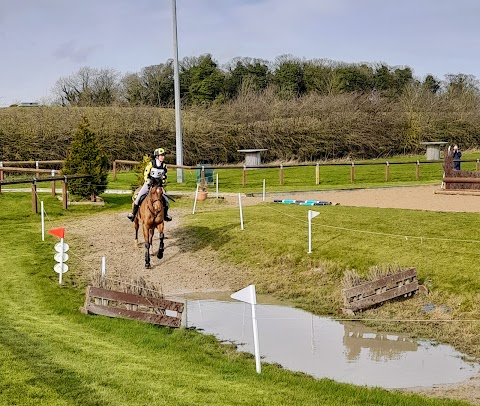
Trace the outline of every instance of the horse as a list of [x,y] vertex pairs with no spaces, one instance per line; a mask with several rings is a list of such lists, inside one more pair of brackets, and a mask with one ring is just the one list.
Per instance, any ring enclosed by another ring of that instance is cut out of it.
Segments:
[[162,260],[164,251],[164,208],[162,200],[163,195],[162,180],[155,180],[141,204],[134,221],[135,235],[135,245],[138,246],[138,232],[139,224],[141,221],[145,244],[145,268],[150,270],[150,248],[152,245],[155,228],[158,230],[159,234],[160,242],[157,258]]

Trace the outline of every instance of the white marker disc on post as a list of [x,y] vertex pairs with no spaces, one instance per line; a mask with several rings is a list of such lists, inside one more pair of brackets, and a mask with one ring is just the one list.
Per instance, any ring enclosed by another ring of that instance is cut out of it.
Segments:
[[62,256],[61,252],[59,252],[54,255],[54,257],[55,261],[61,263],[59,262],[65,262],[67,261],[69,257],[67,253],[64,253],[63,256],[63,261],[62,260]]
[[62,273],[66,273],[68,270],[68,265],[64,263],[63,266],[63,272],[61,272],[62,268],[62,264],[60,263],[58,263],[54,265],[54,271],[59,274]]
[[[61,253],[62,251],[62,243],[60,242],[59,242],[55,244],[54,249],[59,253]],[[69,250],[69,245],[67,243],[63,243],[63,253]]]

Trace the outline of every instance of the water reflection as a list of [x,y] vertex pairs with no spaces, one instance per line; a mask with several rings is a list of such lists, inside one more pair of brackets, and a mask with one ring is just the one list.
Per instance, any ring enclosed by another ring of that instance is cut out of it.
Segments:
[[379,362],[390,360],[399,360],[405,352],[412,351],[417,351],[418,347],[418,343],[411,339],[398,335],[372,332],[371,329],[359,323],[341,322],[344,327],[343,343],[345,347],[345,354],[348,361],[358,361],[361,355],[362,349],[368,349],[368,355],[372,361]]
[[[260,352],[264,361],[278,363],[287,369],[304,372],[319,378],[327,377],[342,382],[389,388],[400,388],[462,382],[475,374],[479,369],[478,365],[466,362],[462,358],[462,354],[445,345],[435,345],[427,341],[414,341],[398,335],[384,332],[376,332],[358,323],[348,322],[341,323],[327,318],[318,317],[298,309],[283,306],[257,305],[257,312],[260,346]],[[214,334],[219,340],[237,343],[240,351],[253,353],[253,340],[250,305],[238,302],[226,302],[211,300],[195,300],[187,302],[187,322],[189,327],[195,327],[208,334]]]

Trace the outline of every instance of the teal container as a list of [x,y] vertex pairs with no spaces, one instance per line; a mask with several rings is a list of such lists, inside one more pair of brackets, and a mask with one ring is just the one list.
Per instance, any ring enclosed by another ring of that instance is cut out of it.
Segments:
[[[208,184],[213,184],[214,182],[214,171],[213,169],[209,169],[206,167],[211,166],[213,165],[211,164],[197,164],[197,166],[202,167],[204,167],[205,177],[205,182]],[[201,183],[201,169],[197,169],[197,175],[196,179],[197,183]]]

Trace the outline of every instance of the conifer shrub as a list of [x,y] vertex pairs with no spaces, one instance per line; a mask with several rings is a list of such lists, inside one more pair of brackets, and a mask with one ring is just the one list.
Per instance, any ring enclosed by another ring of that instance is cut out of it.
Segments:
[[90,175],[90,178],[72,179],[67,181],[68,189],[71,194],[84,198],[90,196],[91,201],[95,201],[97,196],[105,191],[107,187],[108,165],[107,155],[100,148],[95,134],[90,128],[88,120],[84,117],[75,133],[64,163],[63,170],[63,175]]

